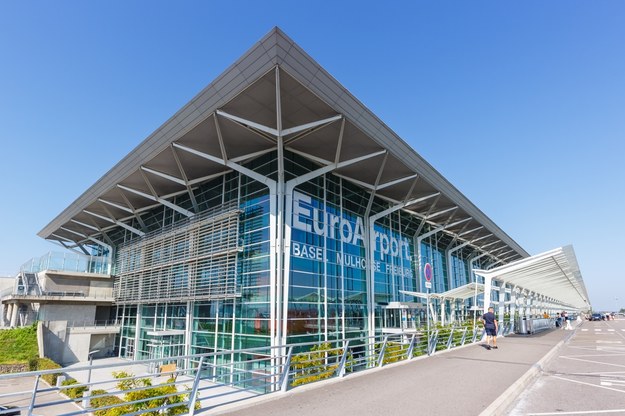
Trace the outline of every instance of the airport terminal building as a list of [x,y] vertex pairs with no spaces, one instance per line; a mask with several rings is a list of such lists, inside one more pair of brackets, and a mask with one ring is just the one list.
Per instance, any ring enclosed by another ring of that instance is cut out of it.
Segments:
[[121,357],[137,359],[346,338],[409,330],[425,323],[425,263],[432,265],[433,317],[442,322],[458,321],[493,302],[501,314],[532,314],[589,308],[589,300],[571,247],[565,247],[532,257],[279,29],[275,28],[78,198],[40,232],[40,236],[86,255],[108,258],[107,274],[114,282],[114,298],[121,329],[118,353]]

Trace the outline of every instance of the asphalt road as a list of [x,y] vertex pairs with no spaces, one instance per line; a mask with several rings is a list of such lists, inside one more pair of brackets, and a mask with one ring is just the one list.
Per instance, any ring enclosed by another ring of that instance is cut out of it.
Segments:
[[585,322],[576,331],[574,336],[559,350],[557,355],[546,364],[542,374],[517,400],[510,411],[510,416],[587,415],[625,415],[625,319],[610,321]]

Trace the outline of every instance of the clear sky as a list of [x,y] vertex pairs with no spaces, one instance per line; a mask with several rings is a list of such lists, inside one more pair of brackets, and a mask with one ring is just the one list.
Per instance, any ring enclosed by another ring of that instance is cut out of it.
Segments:
[[57,248],[35,234],[272,28],[276,24],[531,254],[573,243],[593,307],[600,310],[625,306],[625,275],[620,259],[624,255],[625,151],[625,1],[491,1],[329,2],[261,1],[33,1],[7,0],[0,2],[0,274],[15,274],[23,262]]

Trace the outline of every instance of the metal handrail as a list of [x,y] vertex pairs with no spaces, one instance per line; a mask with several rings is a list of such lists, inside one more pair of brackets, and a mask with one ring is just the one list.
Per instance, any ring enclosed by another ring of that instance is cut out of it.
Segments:
[[[340,378],[356,372],[364,371],[396,362],[437,353],[437,345],[443,345],[445,350],[476,341],[478,328],[474,329],[471,335],[466,327],[453,328],[440,328],[434,331],[431,351],[427,352],[427,334],[424,330],[409,334],[391,334],[263,347],[133,361],[92,365],[0,375],[0,383],[17,378],[34,377],[38,380],[49,374],[58,374],[79,379],[82,372],[107,371],[112,377],[65,386],[46,386],[38,381],[32,391],[0,394],[0,402],[9,397],[27,393],[33,399],[21,408],[31,412],[65,403],[86,403],[93,399],[106,396],[101,394],[82,399],[71,399],[60,396],[58,400],[47,403],[37,400],[44,393],[59,393],[75,387],[82,387],[91,390],[109,386],[107,395],[121,396],[125,394],[118,384],[119,380],[112,376],[112,371],[127,370],[129,365],[139,365],[146,369],[145,374],[133,375],[124,380],[139,380],[156,376],[148,373],[148,368],[175,362],[180,367],[159,376],[175,376],[167,385],[175,385],[179,394],[187,395],[181,404],[189,406],[189,414],[195,414],[194,405],[199,401],[203,409],[215,407],[249,397],[283,391],[308,383],[333,378]],[[86,414],[92,412],[94,408],[85,407],[66,414]],[[138,383],[129,391],[139,391],[149,388]],[[126,403],[99,408],[104,409],[130,404]],[[172,406],[163,404],[160,409]],[[77,322],[67,323],[76,327]]]

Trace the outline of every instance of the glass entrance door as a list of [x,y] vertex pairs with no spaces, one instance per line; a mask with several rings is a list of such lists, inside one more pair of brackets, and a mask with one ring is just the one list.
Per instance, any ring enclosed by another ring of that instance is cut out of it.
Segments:
[[[167,360],[165,358],[173,357],[177,357],[185,355],[185,347],[184,334],[164,334],[153,336],[148,343],[148,359],[163,360],[150,363],[149,368],[149,372],[154,373],[159,369],[160,365],[173,363],[175,361]],[[183,364],[182,360],[176,360],[175,363],[179,367]]]

